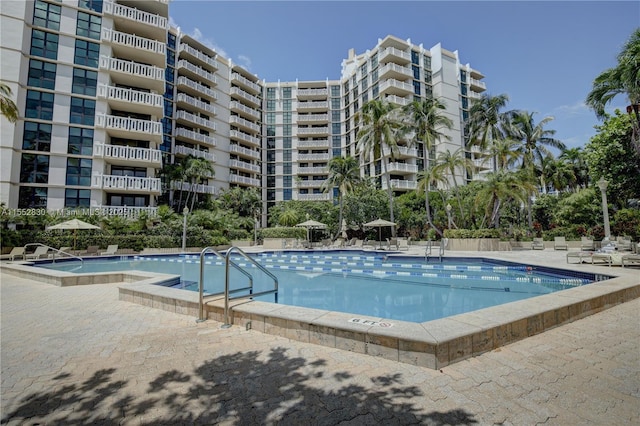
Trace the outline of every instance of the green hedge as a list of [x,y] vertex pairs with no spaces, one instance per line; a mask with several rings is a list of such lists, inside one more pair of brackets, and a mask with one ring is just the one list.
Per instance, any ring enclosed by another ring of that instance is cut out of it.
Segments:
[[474,230],[468,229],[448,229],[444,230],[444,238],[455,238],[459,239],[466,238],[501,238],[501,232],[499,229],[489,228],[487,229],[478,229]]
[[298,227],[274,227],[272,228],[264,228],[260,230],[261,238],[296,238],[305,239],[308,231],[304,228]]

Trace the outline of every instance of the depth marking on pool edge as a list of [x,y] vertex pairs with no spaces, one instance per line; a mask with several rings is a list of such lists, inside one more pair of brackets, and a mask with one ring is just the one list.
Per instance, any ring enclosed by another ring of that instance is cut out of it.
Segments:
[[359,318],[352,318],[348,320],[348,322],[353,323],[369,326],[376,326],[384,328],[389,328],[393,326],[393,324],[388,322],[370,320]]

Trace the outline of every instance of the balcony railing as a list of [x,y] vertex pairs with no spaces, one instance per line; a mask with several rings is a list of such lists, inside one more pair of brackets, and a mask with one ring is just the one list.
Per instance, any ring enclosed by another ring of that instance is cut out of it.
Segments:
[[330,154],[326,153],[328,154],[298,154],[298,161],[328,161],[330,158]]
[[299,127],[297,131],[298,135],[313,134],[325,134],[329,132],[329,128],[327,127],[310,127],[306,128],[302,127],[303,128]]
[[486,89],[486,84],[482,81],[476,79],[470,78],[470,84],[477,87],[484,89]]
[[[416,189],[417,185],[416,181],[406,180],[393,179],[390,181],[392,189],[402,189],[411,190]],[[386,179],[382,179],[381,186],[382,189],[387,189],[387,184]]]
[[299,102],[298,105],[298,109],[324,109],[328,108],[328,102],[326,101],[316,101],[312,102]]
[[406,67],[396,64],[392,63],[388,63],[379,69],[379,75],[381,76],[387,73],[391,72],[409,77],[413,76],[412,70],[410,68]]
[[297,181],[296,185],[300,188],[320,188],[324,185],[327,180],[328,179],[320,180],[306,180],[302,179],[298,181]]
[[198,125],[204,127],[208,129],[216,130],[216,123],[210,120],[200,117],[196,115],[183,110],[179,110],[176,114],[176,119],[182,119]]
[[389,79],[380,84],[380,89],[379,87],[380,93],[388,89],[393,88],[398,89],[402,91],[409,92],[413,92],[413,87],[411,84],[402,82],[394,79]]
[[251,171],[256,173],[260,173],[261,170],[259,166],[244,161],[234,160],[230,160],[229,163],[229,167],[232,168],[237,168]]
[[326,174],[328,173],[328,169],[325,165],[320,167],[298,167],[297,170],[298,175],[311,174]]
[[298,194],[297,196],[297,200],[306,201],[329,201],[333,198],[331,193],[323,193],[321,194]]
[[103,2],[103,9],[105,14],[120,17],[134,21],[137,23],[151,26],[166,30],[168,27],[168,22],[167,18],[122,5],[115,3],[110,0],[108,0]]
[[297,92],[298,97],[308,97],[323,96],[327,96],[328,94],[328,89],[324,88],[319,88],[315,89],[299,89]]
[[229,122],[230,124],[242,127],[253,130],[253,131],[258,132],[260,131],[260,126],[238,116],[230,116]]
[[216,76],[212,73],[185,60],[180,60],[177,64],[177,69],[183,68],[217,85],[217,80]]
[[179,47],[179,52],[184,51],[206,64],[214,68],[214,69],[218,69],[218,64],[216,60],[210,56],[182,42]]
[[233,111],[240,111],[245,113],[258,121],[261,117],[260,112],[252,108],[246,106],[237,101],[231,101],[229,104],[229,109]]
[[203,85],[188,78],[184,76],[180,76],[177,80],[177,84],[186,86],[198,93],[217,100],[217,95],[214,90]]
[[135,162],[146,162],[152,165],[160,166],[162,163],[162,155],[160,150],[155,149],[141,148],[125,146],[96,143],[94,146],[94,156],[99,157],[125,160]]
[[231,183],[239,183],[248,185],[256,187],[260,187],[261,183],[259,179],[250,178],[242,176],[232,174],[228,176]]
[[328,148],[330,147],[330,143],[328,139],[316,139],[312,140],[302,140],[297,143],[298,148]]
[[110,86],[103,84],[98,84],[98,97],[132,103],[142,105],[148,105],[156,108],[163,107],[163,99],[162,95],[125,88]]
[[388,172],[396,172],[413,173],[417,173],[418,169],[417,165],[408,164],[402,163],[393,162],[388,165]]
[[115,44],[119,44],[138,50],[145,51],[161,55],[166,55],[166,44],[161,42],[127,33],[116,31],[110,28],[102,28],[101,35],[102,41],[106,41]]
[[[403,146],[398,146],[397,148],[397,152],[398,156],[407,157],[417,157],[418,152],[416,148],[410,148]],[[384,146],[382,151],[384,156],[389,156],[390,152],[389,148],[385,147]]]
[[100,56],[100,68],[105,70],[112,71],[145,78],[164,81],[164,69],[149,65],[142,64],[135,62],[104,56]]
[[329,119],[329,115],[327,114],[305,114],[303,115],[298,115],[297,117],[297,121],[300,122],[308,122],[313,121],[311,122],[322,121],[328,121]]
[[229,152],[231,152],[239,154],[259,160],[261,155],[259,151],[256,151],[252,150],[236,145],[230,145],[229,148]]
[[96,114],[96,127],[141,133],[156,135],[162,135],[162,124],[159,122],[123,117],[101,114]]
[[253,105],[257,107],[261,105],[261,102],[259,98],[255,96],[253,96],[247,93],[241,89],[236,87],[232,87],[230,91],[231,96],[235,95],[239,96],[249,102]]
[[92,214],[98,214],[110,216],[122,216],[128,218],[138,218],[141,214],[146,213],[148,216],[153,217],[157,216],[158,207],[146,207],[124,206],[106,206],[103,205],[99,206],[92,206],[90,210]]
[[389,47],[380,52],[379,56],[381,61],[388,57],[389,56],[393,56],[410,62],[411,60],[410,54],[408,53],[392,47]]
[[198,133],[198,132],[193,131],[183,128],[176,128],[176,136],[183,137],[196,141],[200,142],[200,143],[212,146],[216,146],[216,138]]
[[188,182],[178,181],[171,181],[171,188],[175,190],[179,190],[199,193],[204,194],[216,195],[216,189],[213,185],[197,184],[192,184]]
[[248,88],[256,93],[260,93],[261,89],[259,85],[254,82],[253,82],[236,72],[231,73],[231,83],[236,82]]
[[92,177],[92,187],[96,188],[137,192],[142,192],[160,194],[161,190],[161,180],[157,178],[122,176],[110,175],[94,174]]
[[260,145],[260,139],[249,134],[239,131],[235,130],[231,130],[230,133],[230,137],[233,138],[239,139],[245,142],[250,143],[254,145]]
[[215,106],[201,101],[184,93],[179,93],[177,97],[177,102],[182,102],[187,104],[195,108],[197,108],[216,116],[217,112]]
[[411,101],[409,99],[394,95],[390,95],[385,98],[388,102],[396,104],[402,106],[408,105]]
[[180,145],[176,145],[174,151],[175,154],[190,155],[198,158],[202,158],[207,160],[211,162],[215,162],[215,154],[213,153],[203,151],[187,147]]

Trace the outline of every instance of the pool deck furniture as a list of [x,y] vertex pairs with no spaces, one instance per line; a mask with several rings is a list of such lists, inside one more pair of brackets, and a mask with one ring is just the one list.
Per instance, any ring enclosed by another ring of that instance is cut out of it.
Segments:
[[[569,251],[566,255],[566,262],[567,264],[572,263],[582,263],[587,260],[587,263],[592,263],[591,258],[593,254],[593,252],[589,251],[581,251],[577,252],[573,251]],[[578,262],[573,262],[569,260],[577,258]]]
[[568,245],[564,236],[558,236],[554,238],[554,250],[568,250]]
[[45,246],[38,246],[33,253],[27,254],[25,256],[25,260],[37,260],[48,256],[49,247]]
[[535,237],[537,238],[533,238],[532,247],[533,250],[544,250],[545,248],[545,246],[542,238]]
[[622,267],[629,266],[640,266],[640,254],[625,254],[621,256],[621,265]]
[[118,245],[109,245],[105,251],[99,251],[98,255],[115,255],[118,249]]
[[592,238],[583,236],[582,238],[581,236],[581,250],[584,251],[594,251],[595,249],[595,242]]
[[80,251],[79,255],[82,256],[93,256],[98,255],[100,248],[100,247],[96,245],[97,246],[88,246],[86,250],[82,251]]
[[1,255],[0,260],[8,260],[15,261],[15,259],[19,257],[20,258],[24,260],[25,256],[25,247],[14,247],[9,254]]

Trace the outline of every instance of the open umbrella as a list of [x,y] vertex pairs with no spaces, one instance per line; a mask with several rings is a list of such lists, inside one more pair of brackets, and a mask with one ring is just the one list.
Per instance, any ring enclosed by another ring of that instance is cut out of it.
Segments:
[[100,227],[77,219],[73,219],[54,225],[50,226],[45,229],[50,230],[54,230],[58,229],[65,230],[74,230],[74,250],[76,249],[77,233],[77,229],[100,229]]
[[294,226],[299,227],[305,227],[307,230],[307,239],[310,243],[309,234],[310,230],[315,229],[324,229],[328,226],[326,224],[313,220],[307,220]]
[[384,227],[391,227],[396,226],[396,223],[381,219],[377,219],[375,220],[364,224],[365,227],[373,228],[377,227],[379,230],[379,239],[381,245],[381,228]]

